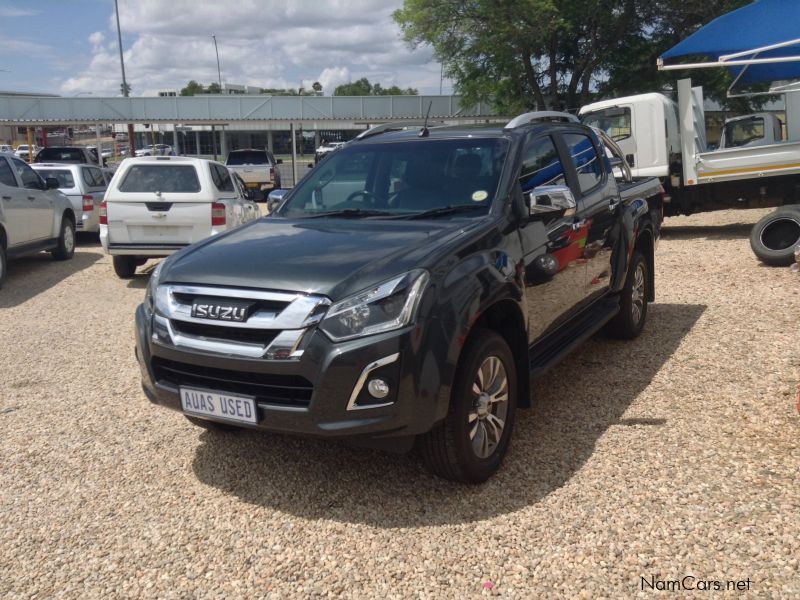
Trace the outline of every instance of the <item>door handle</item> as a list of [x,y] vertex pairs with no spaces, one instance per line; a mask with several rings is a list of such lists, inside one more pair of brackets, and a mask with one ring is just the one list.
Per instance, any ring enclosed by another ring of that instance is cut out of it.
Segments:
[[35,197],[33,196],[28,196],[27,199],[30,200],[35,200]]
[[11,196],[2,196],[2,199],[5,200],[10,200],[12,199]]

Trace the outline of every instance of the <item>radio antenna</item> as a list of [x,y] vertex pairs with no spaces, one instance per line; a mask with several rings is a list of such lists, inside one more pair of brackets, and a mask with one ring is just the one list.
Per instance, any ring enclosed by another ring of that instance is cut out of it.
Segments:
[[419,134],[418,133],[419,137],[429,137],[429,131],[427,127],[428,120],[430,112],[432,105],[432,101],[430,101],[426,115],[423,127]]

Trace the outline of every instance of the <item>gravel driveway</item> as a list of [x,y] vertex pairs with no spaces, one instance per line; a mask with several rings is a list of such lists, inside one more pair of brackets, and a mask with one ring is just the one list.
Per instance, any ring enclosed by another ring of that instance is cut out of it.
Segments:
[[669,219],[656,257],[657,295],[644,333],[634,344],[594,338],[536,384],[535,410],[520,412],[512,447],[501,473],[483,487],[464,487],[435,479],[423,470],[420,460],[323,442],[252,433],[212,434],[191,426],[180,414],[150,405],[141,392],[133,348],[133,310],[143,297],[147,275],[128,282],[118,280],[98,244],[84,244],[70,263],[52,262],[46,254],[10,263],[8,282],[0,294],[0,428],[0,597],[304,597],[313,596],[458,598],[494,594],[510,597],[605,597],[652,596],[659,581],[740,580],[752,596],[800,596],[800,430],[796,399],[800,332],[800,277],[787,269],[762,267],[747,243],[749,228],[765,211],[741,211]]

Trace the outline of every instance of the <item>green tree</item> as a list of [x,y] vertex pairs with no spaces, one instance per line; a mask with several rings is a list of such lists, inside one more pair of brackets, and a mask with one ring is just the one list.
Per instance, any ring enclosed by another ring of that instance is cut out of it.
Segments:
[[192,96],[205,93],[203,85],[194,80],[190,80],[185,87],[180,90],[180,96]]
[[222,93],[222,90],[220,86],[217,82],[212,82],[214,83],[209,84],[206,89],[206,93],[211,94],[218,94]]
[[418,95],[418,90],[410,87],[403,89],[395,85],[385,89],[380,83],[371,84],[365,77],[353,82],[335,87],[334,95],[339,96],[400,95]]
[[312,85],[312,90],[313,88],[314,92],[319,94],[323,91],[323,87],[319,81],[315,81]]
[[121,83],[120,86],[120,91],[123,96],[127,96],[130,94],[131,90],[132,89],[130,84],[125,83]]

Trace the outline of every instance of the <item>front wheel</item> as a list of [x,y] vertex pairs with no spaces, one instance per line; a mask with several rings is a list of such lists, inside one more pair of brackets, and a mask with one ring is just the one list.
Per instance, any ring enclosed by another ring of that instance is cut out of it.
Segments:
[[420,438],[420,448],[426,464],[433,473],[444,478],[465,483],[483,483],[497,471],[509,446],[517,400],[517,385],[515,364],[511,350],[505,340],[496,332],[480,329],[471,338],[463,352],[455,376],[448,414],[444,421]]
[[75,227],[70,219],[64,217],[62,220],[58,242],[56,249],[52,251],[53,258],[57,260],[67,260],[73,257],[75,249]]
[[607,324],[605,331],[609,336],[624,339],[634,339],[640,334],[645,324],[650,293],[649,286],[650,281],[648,263],[644,255],[636,249],[632,255],[629,269],[620,299],[620,312]]

